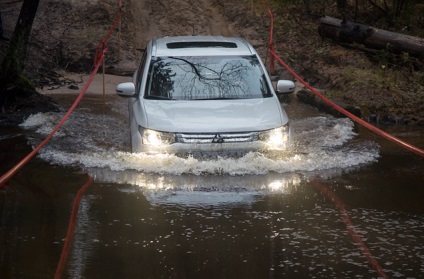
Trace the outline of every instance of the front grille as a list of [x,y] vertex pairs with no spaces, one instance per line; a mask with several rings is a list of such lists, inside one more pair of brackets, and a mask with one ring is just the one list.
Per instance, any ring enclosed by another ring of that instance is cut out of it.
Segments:
[[258,139],[258,132],[240,132],[236,133],[176,133],[176,141],[179,143],[199,144],[222,143],[239,143],[257,141]]

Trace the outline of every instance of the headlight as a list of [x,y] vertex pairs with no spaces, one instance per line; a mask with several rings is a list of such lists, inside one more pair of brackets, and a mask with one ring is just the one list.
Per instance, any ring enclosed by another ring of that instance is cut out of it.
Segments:
[[142,136],[142,143],[146,145],[150,145],[159,146],[169,145],[175,142],[175,134],[173,133],[169,133],[156,131],[148,129],[143,129],[145,128],[140,127],[139,131]]
[[278,149],[286,147],[286,145],[289,140],[289,126],[287,123],[287,125],[276,128],[271,130],[263,131],[259,133],[259,140],[264,142],[272,149],[276,148]]

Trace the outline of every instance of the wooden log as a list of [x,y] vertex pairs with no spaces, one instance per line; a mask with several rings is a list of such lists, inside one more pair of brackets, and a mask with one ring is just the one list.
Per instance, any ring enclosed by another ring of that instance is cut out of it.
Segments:
[[342,20],[327,16],[325,16],[320,19],[319,33],[322,38],[329,38],[337,42],[351,44],[355,43],[364,45],[366,48],[378,50],[387,49],[395,53],[401,53],[406,52],[413,56],[424,57],[424,39],[399,33],[392,32],[376,28],[363,24]]

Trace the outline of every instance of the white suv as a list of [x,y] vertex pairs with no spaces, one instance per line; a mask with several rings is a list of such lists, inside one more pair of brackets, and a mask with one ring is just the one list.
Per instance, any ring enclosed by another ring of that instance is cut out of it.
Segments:
[[[152,40],[147,46],[139,67],[133,76],[133,82],[122,83],[118,85],[116,90],[118,95],[129,98],[129,107],[131,142],[131,152],[162,153],[191,153],[207,151],[227,151],[280,150],[285,148],[290,134],[288,117],[281,106],[265,68],[258,54],[248,42],[240,38],[230,38],[218,36],[185,36],[181,37],[167,37]],[[281,80],[276,83],[276,94],[288,94],[294,92],[295,86],[292,81]]]

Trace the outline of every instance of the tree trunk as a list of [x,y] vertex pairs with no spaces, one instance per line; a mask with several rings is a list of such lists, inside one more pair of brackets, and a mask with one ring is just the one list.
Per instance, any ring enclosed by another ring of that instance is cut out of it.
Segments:
[[27,52],[27,46],[33,22],[35,17],[39,2],[39,0],[24,0],[21,9],[19,17],[7,50],[0,67],[0,107],[4,108],[6,101],[11,99],[10,92],[12,91],[16,92],[16,89],[22,88],[26,92],[31,90],[35,91],[34,86],[24,77],[22,73],[25,65]]
[[379,29],[362,24],[346,21],[326,16],[320,19],[319,33],[322,38],[329,38],[337,42],[351,44],[355,43],[364,45],[366,48],[378,50],[385,49],[397,53],[401,53],[405,52],[417,57],[424,57],[424,39],[420,38]]

